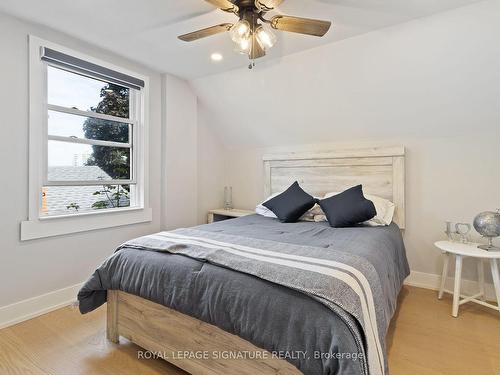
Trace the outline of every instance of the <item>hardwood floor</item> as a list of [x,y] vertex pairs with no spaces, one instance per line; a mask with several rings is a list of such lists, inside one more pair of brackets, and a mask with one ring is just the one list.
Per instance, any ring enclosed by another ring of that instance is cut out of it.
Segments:
[[[451,318],[451,299],[447,296],[441,301],[436,300],[436,292],[417,288],[405,287],[400,295],[399,307],[391,325],[388,337],[389,360],[391,375],[445,375],[500,375],[500,314],[486,308],[470,304],[461,306],[459,318]],[[162,360],[137,359],[137,352],[140,348],[122,339],[119,346],[105,340],[105,309],[101,308],[95,312],[81,316],[75,308],[67,307],[0,331],[0,375],[102,375],[127,374],[134,375],[180,375],[185,373]]]
[[467,304],[460,306],[458,318],[453,318],[451,314],[452,300],[450,295],[446,294],[442,300],[437,300],[437,292],[418,288],[404,287],[399,298],[399,306],[391,324],[388,336],[389,365],[392,375],[407,374],[445,375],[500,375],[500,313],[476,304]]

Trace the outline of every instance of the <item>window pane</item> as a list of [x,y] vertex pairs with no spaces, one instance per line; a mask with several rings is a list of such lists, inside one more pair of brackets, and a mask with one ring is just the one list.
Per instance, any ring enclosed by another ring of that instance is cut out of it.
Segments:
[[129,99],[130,89],[114,84],[101,81],[53,67],[49,65],[47,70],[48,74],[48,104],[57,105],[70,108],[75,108],[84,111],[90,111],[125,118],[129,118]]
[[81,213],[103,209],[130,207],[131,203],[135,201],[132,196],[134,189],[129,185],[114,185],[110,186],[75,186],[53,187],[42,187],[42,201],[41,214],[44,216]]
[[130,171],[130,149],[126,148],[86,145],[67,142],[54,141],[50,140],[48,143],[48,181],[84,181],[97,180],[130,179],[131,174]]
[[57,112],[55,111],[49,111],[48,124],[48,134],[51,135],[89,139],[128,143],[129,141],[129,125],[125,123],[85,117]]

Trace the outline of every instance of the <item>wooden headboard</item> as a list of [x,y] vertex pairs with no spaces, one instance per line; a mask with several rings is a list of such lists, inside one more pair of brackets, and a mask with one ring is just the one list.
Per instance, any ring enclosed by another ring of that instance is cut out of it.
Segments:
[[264,165],[265,197],[284,190],[296,180],[309,193],[315,196],[321,197],[328,192],[339,192],[358,184],[363,184],[363,191],[367,194],[377,195],[390,200],[395,203],[396,209],[393,221],[403,230],[405,226],[405,149],[401,146],[393,147],[380,147],[353,149],[342,149],[325,152],[297,152],[263,155]]

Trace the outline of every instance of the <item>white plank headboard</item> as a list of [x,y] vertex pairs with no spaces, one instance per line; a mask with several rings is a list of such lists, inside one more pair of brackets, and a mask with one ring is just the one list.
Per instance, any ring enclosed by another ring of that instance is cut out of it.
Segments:
[[396,204],[396,211],[393,220],[401,229],[405,229],[405,150],[403,146],[352,149],[342,149],[325,152],[309,152],[273,154],[264,155],[264,178],[265,184],[264,191],[266,197],[274,193],[284,190],[296,180],[310,194],[320,197],[329,192],[339,192],[358,184],[362,184],[364,193],[381,196],[392,201]]

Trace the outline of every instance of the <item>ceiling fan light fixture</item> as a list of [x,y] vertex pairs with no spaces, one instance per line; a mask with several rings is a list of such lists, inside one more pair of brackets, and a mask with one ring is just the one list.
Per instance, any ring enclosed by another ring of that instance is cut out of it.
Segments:
[[266,51],[272,48],[277,41],[274,31],[295,33],[319,37],[323,37],[330,29],[332,22],[323,20],[277,14],[268,18],[264,17],[270,12],[274,12],[285,0],[204,0],[222,10],[231,13],[239,19],[234,23],[223,23],[178,36],[179,39],[185,42],[191,42],[222,33],[228,32],[231,39],[235,44],[235,51],[246,55],[252,61],[250,67],[254,66],[255,60],[266,56]]
[[266,50],[272,48],[276,42],[277,38],[274,33],[273,34],[270,30],[266,30],[263,26],[259,26],[255,31],[255,35],[256,39],[262,48]]
[[230,32],[231,39],[236,43],[239,43],[243,40],[247,39],[250,35],[251,29],[249,22],[243,19],[241,20],[240,20],[231,27]]

